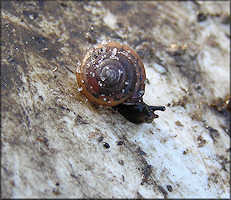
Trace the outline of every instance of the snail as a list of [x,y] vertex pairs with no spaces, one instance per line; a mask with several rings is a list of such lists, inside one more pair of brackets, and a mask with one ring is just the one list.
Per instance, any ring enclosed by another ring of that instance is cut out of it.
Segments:
[[87,99],[94,104],[105,106],[112,106],[129,121],[136,124],[145,123],[151,123],[154,118],[160,117],[153,112],[157,110],[164,111],[166,107],[162,106],[149,106],[143,102],[143,97],[145,89],[146,75],[144,66],[138,54],[133,49],[126,45],[118,42],[113,42],[109,41],[94,45],[93,47],[87,50],[78,66],[77,65],[76,76],[78,85],[78,89],[85,97]]

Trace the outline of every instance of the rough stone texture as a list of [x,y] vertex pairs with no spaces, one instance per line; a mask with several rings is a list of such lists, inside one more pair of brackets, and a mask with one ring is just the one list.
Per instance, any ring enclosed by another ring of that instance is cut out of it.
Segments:
[[[16,197],[63,198],[68,197],[85,198],[228,198],[230,194],[230,94],[230,31],[230,2],[207,2],[189,1],[163,2],[159,1],[145,2],[114,1],[110,2],[58,1],[2,1],[1,34],[1,98],[1,156],[1,196],[5,198]],[[148,81],[144,98],[148,104],[167,106],[166,112],[157,113],[161,116],[151,124],[134,125],[110,108],[98,109],[84,99],[77,89],[75,73],[77,63],[84,51],[89,47],[103,40],[119,41],[129,45],[139,54],[145,65]],[[111,148],[105,148],[107,142]]]

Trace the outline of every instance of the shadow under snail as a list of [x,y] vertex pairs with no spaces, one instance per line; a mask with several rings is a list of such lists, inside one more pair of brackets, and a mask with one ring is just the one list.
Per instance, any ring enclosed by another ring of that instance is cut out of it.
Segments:
[[162,106],[149,106],[143,102],[143,97],[145,89],[145,84],[146,76],[144,66],[138,54],[132,49],[126,45],[118,42],[104,42],[94,45],[93,47],[86,51],[76,71],[76,77],[80,92],[91,102],[97,105],[112,106],[129,121],[136,124],[145,123],[151,123],[154,118],[160,117],[153,112],[157,110],[164,111],[166,107]]

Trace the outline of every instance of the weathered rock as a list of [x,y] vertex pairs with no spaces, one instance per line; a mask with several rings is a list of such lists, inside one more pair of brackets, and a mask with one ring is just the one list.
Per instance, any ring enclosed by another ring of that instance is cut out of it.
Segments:
[[[2,102],[1,113],[2,181],[1,194],[3,198],[59,197],[64,198],[190,198],[228,198],[230,193],[230,125],[230,70],[230,45],[230,2],[203,2],[191,1],[163,2],[159,1],[147,2],[137,2],[121,1],[116,2],[60,1],[2,1],[1,36],[2,63],[1,68],[1,86]],[[164,105],[168,108],[151,124],[134,125],[110,108],[98,109],[84,99],[77,89],[75,74],[77,63],[84,51],[89,47],[103,40],[110,40],[122,42],[134,48],[141,57],[144,63],[148,80],[144,99],[147,103],[155,105]]]

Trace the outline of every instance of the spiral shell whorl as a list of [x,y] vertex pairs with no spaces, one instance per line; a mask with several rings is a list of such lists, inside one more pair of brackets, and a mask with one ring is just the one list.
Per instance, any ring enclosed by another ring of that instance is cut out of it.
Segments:
[[130,102],[138,101],[142,98],[144,91],[145,86],[144,82],[146,78],[144,68],[142,62],[137,53],[126,45],[116,42],[104,42],[104,43],[95,45],[87,51],[82,60],[81,65],[77,69],[77,80],[79,87],[79,89],[85,96],[90,101],[96,103],[96,104],[113,106],[117,105],[125,101]]

